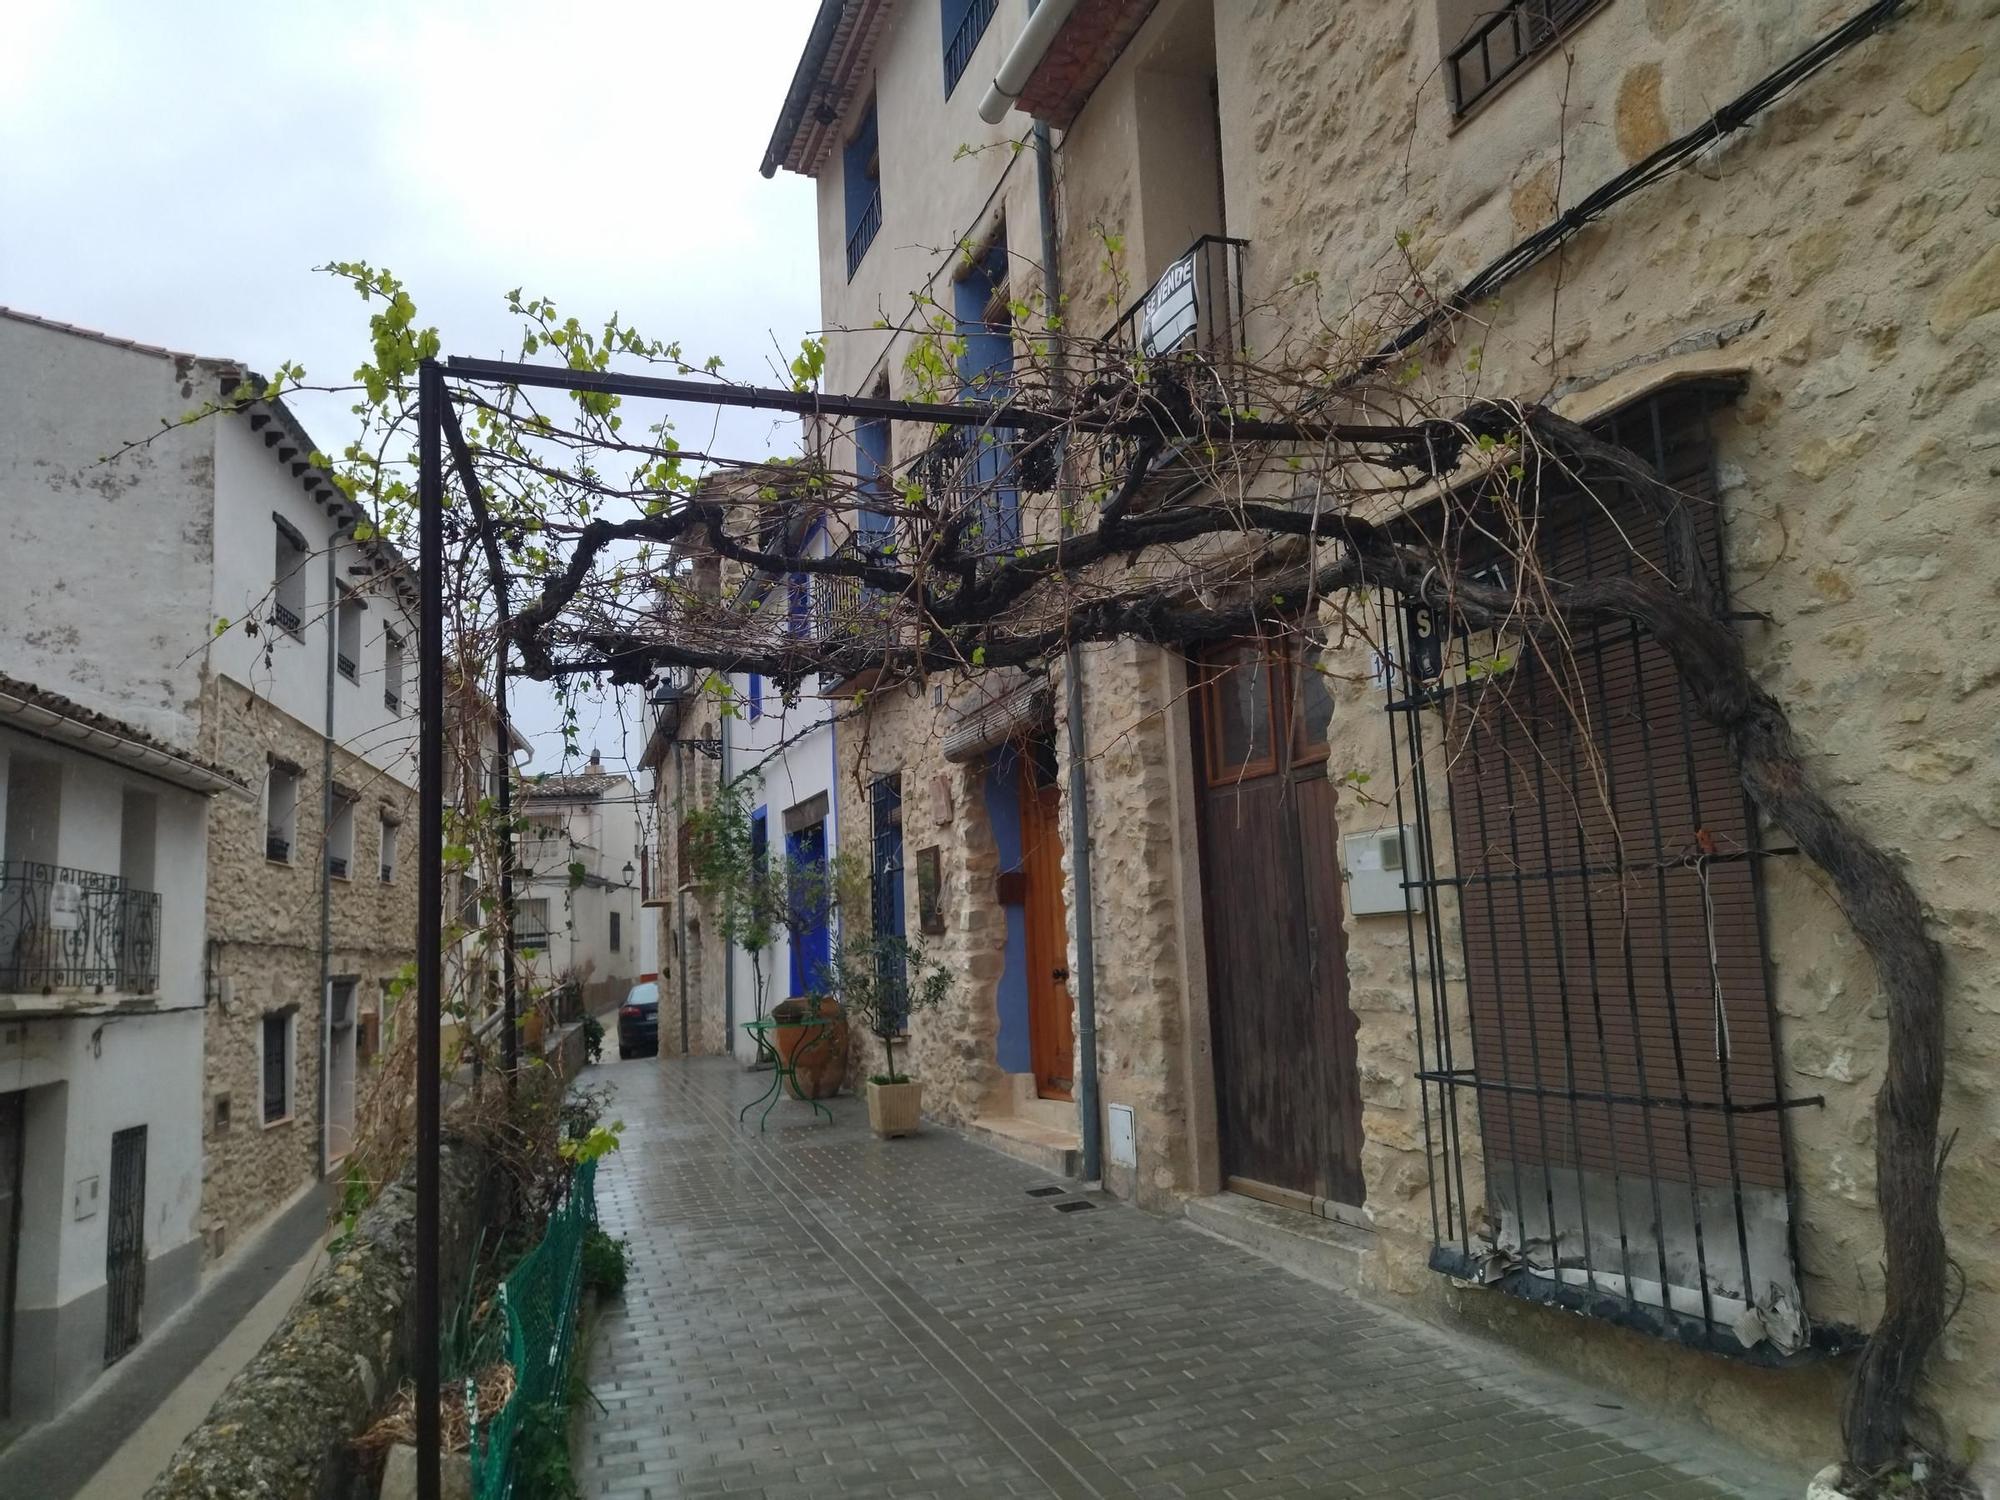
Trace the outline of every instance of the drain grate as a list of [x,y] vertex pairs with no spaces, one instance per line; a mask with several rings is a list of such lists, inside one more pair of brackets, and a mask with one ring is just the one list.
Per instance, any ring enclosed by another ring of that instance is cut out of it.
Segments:
[[1081,1199],[1069,1199],[1069,1200],[1051,1205],[1058,1212],[1074,1212],[1090,1210],[1096,1207],[1094,1203]]
[[1065,1190],[1059,1186],[1053,1185],[1045,1185],[1025,1190],[1028,1196],[1038,1198],[1062,1195]]

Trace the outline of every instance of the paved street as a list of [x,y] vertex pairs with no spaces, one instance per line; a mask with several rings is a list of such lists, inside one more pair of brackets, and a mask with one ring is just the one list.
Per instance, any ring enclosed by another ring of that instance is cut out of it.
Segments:
[[835,1101],[836,1125],[810,1125],[804,1104],[780,1103],[766,1135],[736,1124],[735,1110],[765,1084],[727,1060],[637,1061],[592,1069],[583,1081],[615,1083],[626,1142],[598,1177],[602,1218],[635,1252],[627,1295],[601,1311],[587,1370],[595,1394],[578,1459],[588,1497],[1064,1496],[1180,1496],[1645,1497],[1796,1496],[1804,1488],[1688,1435],[1640,1422],[1614,1402],[1521,1376],[1510,1362],[1292,1276],[1188,1226],[1073,1191],[1037,1198],[1045,1174],[934,1128],[911,1140],[875,1143],[858,1100]]

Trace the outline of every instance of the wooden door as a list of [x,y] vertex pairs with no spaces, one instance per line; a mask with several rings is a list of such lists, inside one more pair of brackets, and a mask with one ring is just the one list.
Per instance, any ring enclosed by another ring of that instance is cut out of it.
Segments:
[[107,1364],[120,1358],[139,1341],[146,1265],[144,1234],[146,1189],[147,1127],[140,1126],[118,1131],[113,1136],[107,1230],[105,1359]]
[[11,1414],[11,1377],[13,1350],[15,1268],[18,1258],[24,1127],[24,1092],[0,1093],[0,1419]]
[[1061,869],[1060,802],[1052,740],[1036,740],[1020,758],[1020,790],[1031,1064],[1039,1097],[1067,1100],[1073,1097],[1074,1044],[1073,1009],[1067,964],[1067,933]]
[[1356,1205],[1363,1201],[1360,1106],[1356,1079],[1355,1020],[1348,1002],[1333,786],[1325,777],[1325,731],[1330,706],[1319,678],[1275,645],[1251,641],[1212,648],[1195,663],[1195,729],[1202,872],[1224,1176],[1248,1189],[1289,1201],[1295,1197]]

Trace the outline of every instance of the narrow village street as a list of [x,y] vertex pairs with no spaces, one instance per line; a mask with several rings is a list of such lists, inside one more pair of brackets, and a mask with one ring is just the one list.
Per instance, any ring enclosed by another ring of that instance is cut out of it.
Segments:
[[791,1101],[778,1105],[764,1134],[735,1115],[767,1082],[727,1059],[643,1059],[589,1070],[583,1083],[613,1083],[625,1140],[597,1179],[603,1226],[630,1241],[634,1268],[624,1297],[600,1308],[592,1343],[578,1477],[588,1497],[1099,1496],[1631,1497],[1796,1496],[1792,1483],[1695,1436],[1629,1415],[1617,1402],[1528,1376],[1503,1357],[1300,1279],[1188,1226],[1094,1196],[936,1127],[897,1142],[871,1138],[859,1100],[837,1098],[830,1127]]

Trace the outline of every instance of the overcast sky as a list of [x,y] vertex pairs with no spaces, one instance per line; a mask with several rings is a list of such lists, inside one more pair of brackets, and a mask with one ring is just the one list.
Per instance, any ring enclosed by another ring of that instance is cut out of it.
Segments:
[[[651,336],[681,340],[692,359],[718,353],[736,378],[769,380],[771,362],[818,323],[812,184],[788,173],[766,182],[756,171],[816,7],[812,0],[606,0],[589,6],[446,0],[261,5],[157,4],[147,0],[9,0],[0,60],[0,303],[148,343],[242,360],[265,372],[287,359],[303,362],[309,382],[345,380],[366,353],[366,309],[352,290],[311,268],[332,260],[365,260],[399,274],[449,353],[512,356],[519,336],[500,294],[517,285],[590,323],[613,311]],[[795,449],[794,431],[766,416],[737,412],[721,418],[724,451],[758,455]],[[534,770],[556,769],[562,749],[548,697],[525,692],[517,709],[535,743]],[[345,445],[348,401],[302,396],[299,408],[323,450]],[[619,713],[595,703],[583,709],[583,743],[620,758]],[[675,413],[685,445],[706,446],[713,416],[694,407]],[[636,759],[644,741],[633,722],[624,753]]]

